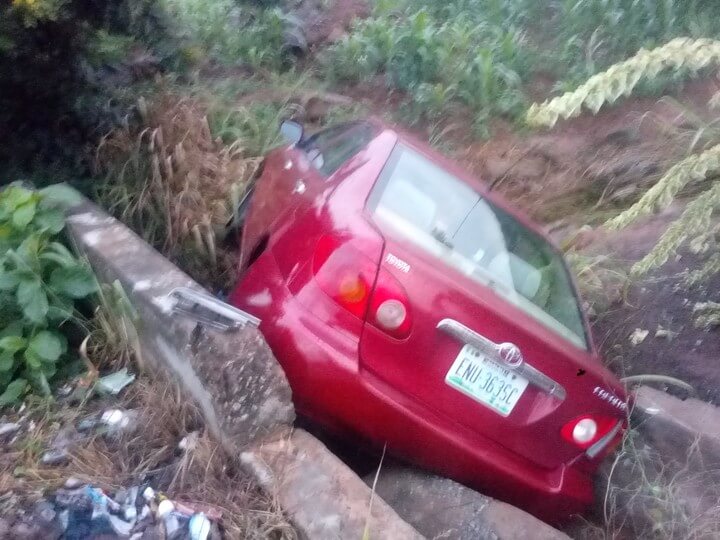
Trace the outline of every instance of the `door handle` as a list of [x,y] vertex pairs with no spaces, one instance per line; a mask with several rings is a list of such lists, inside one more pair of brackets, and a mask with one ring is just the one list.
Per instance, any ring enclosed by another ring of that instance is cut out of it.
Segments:
[[306,185],[304,181],[302,180],[297,180],[292,191],[293,194],[301,194],[305,193],[306,189]]
[[452,319],[443,319],[437,324],[437,328],[460,341],[474,347],[494,361],[526,378],[528,382],[548,394],[562,401],[566,398],[566,391],[564,387],[531,365],[527,363],[518,347],[511,343],[504,343],[498,344],[456,321]]

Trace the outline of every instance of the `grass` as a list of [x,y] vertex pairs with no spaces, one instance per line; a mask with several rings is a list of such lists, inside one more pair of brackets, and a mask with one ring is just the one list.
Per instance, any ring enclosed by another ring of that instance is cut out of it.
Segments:
[[[226,145],[211,132],[203,102],[168,93],[156,96],[149,104],[141,99],[138,105],[139,121],[116,129],[103,138],[96,152],[96,170],[102,177],[97,189],[97,196],[103,205],[167,256],[176,261],[182,260],[184,269],[201,282],[218,287],[231,280],[233,263],[216,242],[216,233],[231,217],[230,194],[252,176],[260,163],[257,151],[269,144],[269,131],[244,129],[251,136]],[[251,128],[262,125],[259,120]]]
[[[0,446],[0,515],[9,517],[62,486],[67,478],[73,477],[109,492],[137,485],[150,485],[173,500],[212,508],[221,511],[223,538],[293,540],[298,536],[273,497],[262,491],[242,469],[236,456],[228,454],[206,429],[198,409],[176,384],[159,372],[144,372],[118,397],[89,398],[89,394],[81,397],[79,403],[29,396],[18,413],[6,411],[8,420],[20,422],[23,426],[17,439]],[[90,367],[89,373],[73,382],[77,388],[89,390],[100,370],[115,369],[126,362],[137,366],[138,359],[132,314],[128,312],[125,294],[116,286],[105,287],[93,321],[96,329],[91,335],[92,346],[81,351]],[[64,465],[44,466],[39,460],[59,433],[78,424],[81,419],[99,414],[110,407],[138,411],[137,429],[114,436],[105,436],[91,431],[70,448],[69,461]],[[178,445],[186,436],[195,440],[189,449],[181,450]]]

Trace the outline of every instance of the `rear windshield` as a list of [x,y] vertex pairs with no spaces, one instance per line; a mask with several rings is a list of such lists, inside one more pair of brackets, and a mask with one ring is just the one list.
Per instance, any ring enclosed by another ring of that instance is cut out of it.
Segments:
[[488,287],[580,348],[588,349],[588,342],[577,298],[562,257],[547,241],[521,224],[509,214],[482,197],[469,186],[419,154],[399,144],[394,151],[371,195],[369,206],[375,222],[386,232],[411,242],[472,278]]

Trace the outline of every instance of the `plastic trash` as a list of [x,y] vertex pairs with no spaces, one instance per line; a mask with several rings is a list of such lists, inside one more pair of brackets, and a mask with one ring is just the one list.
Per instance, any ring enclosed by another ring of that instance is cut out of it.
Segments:
[[199,513],[190,517],[188,524],[188,528],[190,540],[207,540],[210,534],[212,524],[205,514]]
[[99,378],[96,383],[96,389],[103,394],[118,395],[123,389],[134,381],[136,376],[133,374],[129,374],[127,368],[123,368],[123,369],[108,375]]
[[131,431],[136,427],[138,415],[137,411],[132,410],[112,409],[108,409],[101,415],[99,423],[104,427],[107,433],[113,435],[125,432]]
[[0,426],[0,438],[8,435],[14,435],[22,426],[18,423],[2,423]]

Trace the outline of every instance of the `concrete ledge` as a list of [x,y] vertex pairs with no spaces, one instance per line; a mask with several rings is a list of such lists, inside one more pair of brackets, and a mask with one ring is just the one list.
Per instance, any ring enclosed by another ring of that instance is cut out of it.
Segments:
[[78,251],[86,256],[100,281],[106,283],[119,281],[139,316],[137,327],[143,365],[166,371],[175,377],[193,400],[197,402],[213,435],[232,453],[239,454],[247,472],[272,495],[276,497],[303,539],[361,539],[368,524],[372,539],[413,539],[422,537],[379,498],[375,498],[370,517],[367,513],[372,491],[346,466],[315,438],[300,430],[293,430],[294,409],[287,379],[258,330],[250,328],[230,333],[214,332],[188,319],[172,315],[168,293],[180,285],[202,291],[201,287],[122,224],[86,200],[68,210],[67,231]]
[[633,413],[633,423],[646,441],[661,455],[667,460],[676,462],[691,472],[701,473],[713,469],[720,469],[720,408],[696,399],[681,400],[661,391],[642,386],[636,393],[636,407]]
[[[377,493],[398,512],[400,516],[428,538],[508,540],[569,540],[566,535],[520,509],[488,497],[449,479],[440,477],[412,468],[400,466],[391,466],[381,471],[376,487]],[[374,474],[365,478],[366,483],[373,484]]]
[[308,539],[363,539],[366,526],[369,539],[383,538],[402,540],[423,538],[415,529],[400,519],[395,512],[379,496],[375,496],[371,507],[370,502],[371,493],[367,485],[313,436],[300,429],[296,429],[280,439],[266,444],[257,445],[241,454],[241,461],[255,472],[255,477],[261,479],[264,487],[277,495],[282,508],[308,524],[304,531]]

